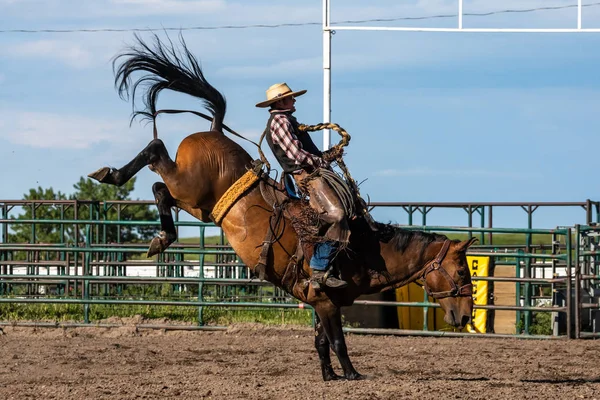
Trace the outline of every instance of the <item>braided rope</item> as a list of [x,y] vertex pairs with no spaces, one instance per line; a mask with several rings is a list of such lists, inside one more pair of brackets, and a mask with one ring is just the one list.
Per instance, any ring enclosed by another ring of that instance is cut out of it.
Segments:
[[346,130],[337,124],[333,123],[319,123],[321,124],[311,125],[299,124],[298,129],[303,132],[312,132],[327,129],[331,129],[339,133],[342,138],[338,144],[334,146],[340,147],[345,147],[350,143],[351,137]]
[[[299,131],[310,132],[325,129],[331,129],[339,133],[342,138],[338,144],[325,152],[325,156],[329,156],[329,160],[335,161],[343,173],[345,182],[349,187],[353,202],[352,205],[357,212],[362,215],[370,226],[372,230],[377,230],[377,227],[368,210],[367,204],[362,198],[357,184],[350,174],[348,169],[343,159],[343,147],[346,147],[349,143],[351,138],[345,129],[334,123],[320,123],[322,124],[310,125],[299,124]],[[358,207],[355,207],[354,200],[358,201]]]
[[354,191],[356,195],[359,195],[358,188],[342,158],[343,152],[343,147],[346,147],[349,143],[351,138],[347,131],[337,124],[333,123],[319,123],[321,124],[311,125],[300,124],[298,128],[300,131],[307,132],[311,132],[326,129],[331,129],[339,133],[342,138],[338,144],[334,146],[326,152],[330,152],[335,156],[334,161],[336,161],[343,173],[346,181],[351,187],[352,191]]
[[329,185],[335,191],[343,206],[345,214],[348,218],[354,217],[355,212],[354,197],[350,188],[346,182],[336,173],[332,171],[325,169],[319,169],[320,174]]
[[229,210],[237,200],[259,180],[259,176],[252,170],[249,170],[241,177],[223,194],[214,207],[211,215],[215,224],[219,225],[222,220]]

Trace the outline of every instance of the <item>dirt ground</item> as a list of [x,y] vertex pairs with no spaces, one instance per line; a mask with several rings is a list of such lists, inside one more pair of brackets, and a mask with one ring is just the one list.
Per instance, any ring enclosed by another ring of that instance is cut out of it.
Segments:
[[[0,333],[0,399],[171,399],[437,399],[600,399],[600,341],[547,341],[508,339],[437,338],[347,335],[350,356],[357,370],[367,376],[367,380],[323,382],[311,330],[302,328],[273,328],[251,325],[239,325],[222,332],[189,331],[137,330],[132,324],[117,328],[33,328],[3,327]],[[339,371],[337,359],[333,366]]]

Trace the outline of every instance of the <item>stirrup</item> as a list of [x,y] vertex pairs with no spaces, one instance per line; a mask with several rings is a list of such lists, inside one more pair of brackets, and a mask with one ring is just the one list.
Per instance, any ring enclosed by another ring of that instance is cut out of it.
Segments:
[[331,270],[330,270],[321,275],[320,273],[323,271],[317,271],[313,272],[313,276],[311,276],[310,281],[311,284],[316,291],[321,290],[321,285],[334,289],[338,289],[345,288],[348,284],[347,282],[342,280],[335,277],[330,274]]

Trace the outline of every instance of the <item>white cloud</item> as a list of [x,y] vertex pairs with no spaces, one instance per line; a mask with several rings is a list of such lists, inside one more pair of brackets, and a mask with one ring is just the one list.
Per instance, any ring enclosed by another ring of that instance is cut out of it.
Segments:
[[[458,15],[458,0],[419,0],[415,2],[401,2],[389,0],[385,1],[381,0],[369,2],[333,2],[332,7],[332,21],[373,19],[380,18],[389,19],[407,17],[423,17],[441,15]],[[511,12],[501,13],[485,16],[470,16],[466,15],[463,22],[465,27],[481,26],[487,24],[506,27],[515,23],[523,27],[537,27],[550,24],[562,27],[568,23],[572,26],[576,20],[576,8],[566,8],[565,9],[539,10],[532,12],[519,13]],[[549,5],[547,0],[506,0],[502,1],[476,0],[463,0],[463,13],[477,13],[496,12],[506,10],[523,10],[547,7],[566,6],[572,6],[578,4],[572,0],[553,0]],[[457,27],[458,17],[424,19],[411,21],[407,20],[372,22],[366,25],[407,26],[442,26]],[[585,7],[583,13],[587,19],[595,16],[596,7]]]
[[502,171],[494,171],[478,169],[457,170],[447,169],[414,168],[413,168],[408,169],[386,169],[375,172],[375,175],[387,177],[408,176],[406,177],[415,176],[419,177],[424,176],[442,176],[465,177],[506,178],[515,179],[521,179],[542,178],[542,175],[538,173]]
[[[118,18],[120,25],[126,17],[163,16],[162,23],[166,23],[165,17],[177,17],[176,21],[183,26],[192,24],[197,25],[281,23],[292,22],[321,22],[321,0],[304,0],[300,2],[275,2],[268,0],[239,1],[223,0],[97,0],[93,1],[65,0],[0,0],[5,15],[15,18],[32,20],[42,18],[48,23],[53,19],[62,21],[66,18],[75,18],[79,21],[88,21],[98,18]],[[458,0],[419,0],[415,2],[400,2],[393,0],[366,1],[362,0],[333,1],[332,8],[332,21],[347,20],[356,20],[410,16],[424,16],[444,14],[456,14],[458,10]],[[520,14],[516,13],[499,14],[486,17],[467,17],[466,22],[485,23],[486,20],[494,23],[516,21],[529,24],[546,23],[550,21],[564,21],[569,18],[573,21],[576,15],[575,8],[541,11]],[[528,9],[548,6],[547,0],[505,0],[501,2],[485,0],[464,0],[464,12],[485,12],[509,9]],[[456,27],[455,18],[423,20],[414,22],[420,24],[451,24]],[[553,0],[551,6],[575,5],[574,0]],[[583,12],[586,19],[596,15],[597,7],[586,7]],[[103,20],[98,22],[105,25],[115,22]],[[411,21],[398,21],[391,24],[405,24]],[[208,16],[208,20],[202,20],[201,16]],[[197,22],[188,22],[195,18]]]
[[211,14],[225,10],[227,6],[225,0],[198,0],[194,1],[174,0],[109,0],[109,6],[105,10],[106,14],[113,13],[120,16],[127,15],[175,15],[180,14],[184,15],[189,14]]
[[90,50],[79,44],[72,42],[68,42],[53,40],[37,40],[39,41],[22,42],[18,44],[6,46],[5,56],[8,55],[18,58],[38,58],[58,60],[69,66],[76,68],[84,68],[92,65],[93,55]]
[[235,66],[224,67],[217,71],[217,75],[226,76],[261,77],[274,77],[278,75],[285,74],[285,76],[290,76],[309,73],[318,73],[322,65],[322,60],[317,57],[309,58],[286,60],[265,65]]
[[129,143],[134,139],[134,135],[123,135],[123,131],[128,128],[123,123],[72,115],[66,115],[51,113],[39,112],[11,111],[5,110],[0,113],[0,136],[12,143],[39,148],[58,149],[87,149],[98,143],[108,141],[112,143]]
[[0,4],[5,6],[3,11],[7,16],[20,17],[20,19],[32,19],[43,18],[48,22],[52,19],[76,18],[80,21],[98,18],[114,17],[119,18],[157,15],[162,16],[171,16],[176,15],[185,16],[190,14],[197,15],[222,13],[226,7],[226,0],[195,0],[191,1],[179,0],[99,0],[91,1],[69,0],[0,0]]
[[[231,128],[241,136],[247,139],[257,142],[260,138],[263,132],[262,130],[254,129],[246,129],[236,130],[235,128]],[[226,136],[230,137],[232,140],[236,141],[241,144],[250,143],[226,131],[225,132]],[[263,140],[263,145],[265,143]]]

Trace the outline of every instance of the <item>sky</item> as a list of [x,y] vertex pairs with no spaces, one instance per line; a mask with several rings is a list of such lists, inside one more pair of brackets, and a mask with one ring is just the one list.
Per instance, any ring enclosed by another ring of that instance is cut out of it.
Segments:
[[[366,32],[337,31],[332,40],[332,119],[353,136],[344,158],[354,178],[361,183],[361,194],[376,202],[575,202],[600,199],[596,163],[598,119],[600,104],[599,54],[600,33],[555,34]],[[179,28],[188,46],[201,62],[207,79],[227,97],[228,109],[224,123],[251,139],[258,140],[268,118],[267,111],[255,107],[271,84],[284,81],[294,90],[309,90],[296,102],[298,120],[309,125],[323,122],[323,90],[322,5],[320,0],[287,1],[257,0],[0,0],[0,168],[2,180],[0,199],[21,199],[32,187],[52,188],[70,194],[79,178],[104,166],[119,167],[131,160],[152,138],[152,127],[136,121],[130,126],[131,104],[119,98],[114,86],[112,59],[135,41],[132,29],[151,28],[164,39],[167,33],[176,42]],[[332,0],[331,22],[457,14],[458,0]],[[464,16],[464,28],[576,28],[576,8],[521,13],[500,13],[484,17]],[[159,134],[173,158],[181,140],[190,133],[209,129],[209,123],[191,115],[160,116]],[[576,0],[464,0],[465,14],[577,4]],[[585,222],[583,209],[549,208],[534,212],[534,226],[546,228]],[[494,209],[495,226],[526,227],[527,215],[521,208]],[[432,210],[427,222],[439,225],[467,225],[466,212],[459,210]],[[203,110],[200,102],[186,95],[163,93],[158,107]],[[133,199],[152,200],[151,185],[161,178],[146,168],[139,172]],[[402,20],[378,23],[387,26],[456,27],[458,18],[437,18],[413,21]],[[584,0],[584,28],[600,28],[600,4]],[[373,216],[385,222],[407,223],[403,209],[376,208]],[[197,28],[288,23],[307,23],[302,26],[268,28],[204,29]],[[80,30],[84,29],[117,29],[121,32],[38,32],[44,30]],[[252,145],[243,144],[253,157],[258,154]],[[322,134],[314,133],[315,142],[322,146]],[[141,32],[141,38],[150,39],[150,32]]]

